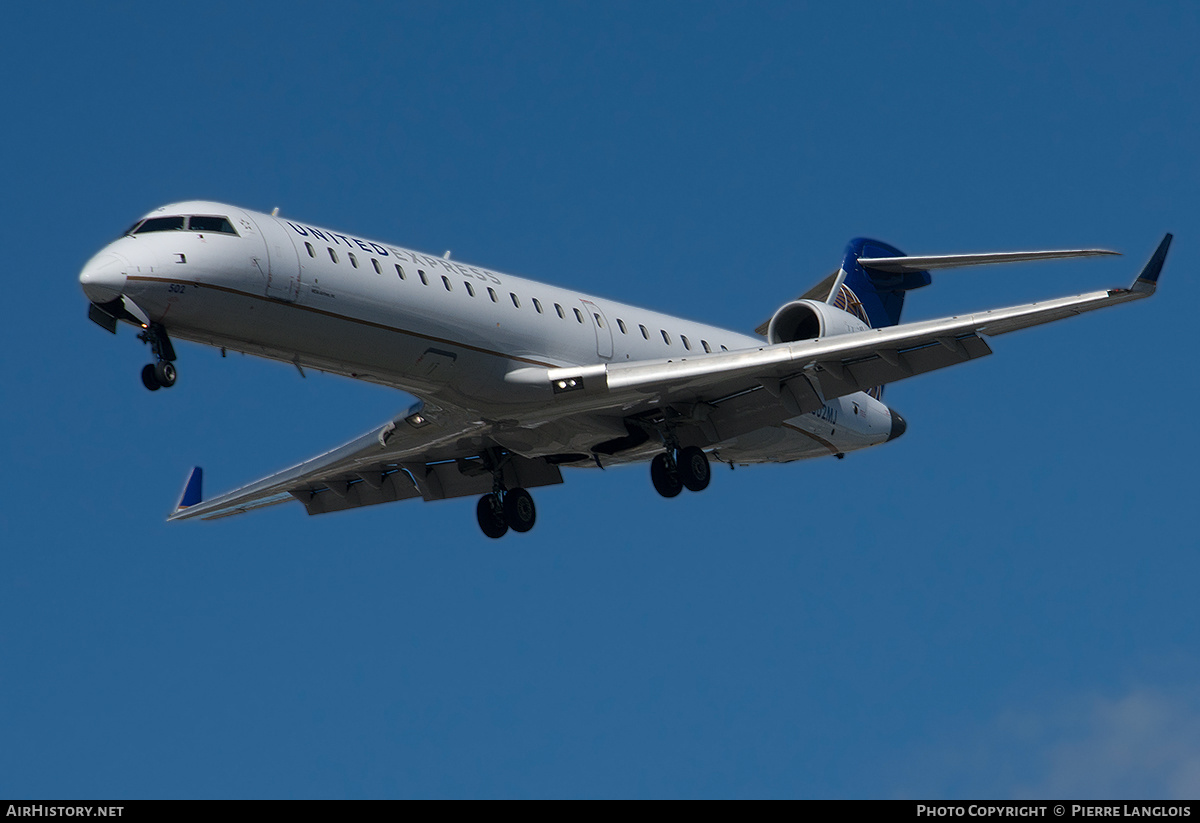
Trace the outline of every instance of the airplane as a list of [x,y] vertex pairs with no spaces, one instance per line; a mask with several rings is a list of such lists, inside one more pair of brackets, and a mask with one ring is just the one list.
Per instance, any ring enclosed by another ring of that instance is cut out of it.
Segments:
[[848,243],[839,267],[798,298],[783,304],[751,336],[499,272],[302,222],[210,201],[187,201],[162,206],[139,219],[86,263],[79,276],[91,320],[115,335],[120,322],[134,325],[154,356],[140,376],[150,392],[176,385],[176,339],[250,354],[400,389],[420,399],[384,423],[331,451],[209,500],[202,498],[202,469],[194,468],[170,520],[223,517],[295,500],[312,515],[419,497],[427,501],[477,495],[476,516],[482,532],[492,539],[533,528],[537,511],[528,489],[562,483],[562,470],[648,462],[653,487],[664,497],[705,490],[711,479],[710,460],[739,465],[837,456],[894,440],[905,432],[908,422],[880,399],[888,383],[992,354],[991,337],[1153,295],[1173,236],[1167,233],[1131,286],[914,323],[899,323],[906,293],[931,284],[933,271],[958,267],[1117,254],[1100,248],[912,257],[881,241],[859,237]]

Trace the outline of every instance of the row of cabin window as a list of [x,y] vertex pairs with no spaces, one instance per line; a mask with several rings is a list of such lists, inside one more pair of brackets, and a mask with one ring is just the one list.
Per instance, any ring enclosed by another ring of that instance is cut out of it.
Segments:
[[[339,264],[337,252],[331,247],[326,247],[332,263]],[[406,279],[405,272],[399,263],[393,265],[400,280]],[[559,319],[565,319],[566,315],[562,306],[556,302],[554,306]],[[464,285],[469,296],[476,297],[473,284],[465,280]],[[671,346],[671,338],[667,331],[659,329],[665,345]],[[371,258],[372,265],[377,274],[383,274],[381,265],[376,258]],[[578,323],[583,324],[585,319],[579,308],[572,309]],[[679,335],[686,351],[692,349],[691,343],[686,335]],[[353,267],[358,268],[358,261],[353,251],[346,253]],[[498,298],[495,290],[488,286],[487,291],[492,302],[497,304]],[[533,298],[532,302],[539,315],[544,313],[542,305],[537,298]],[[621,334],[628,334],[626,324],[619,317],[617,323]],[[428,285],[428,279],[424,270],[416,270],[423,285]],[[310,258],[316,258],[314,247],[306,241],[305,246]],[[639,329],[644,339],[649,340],[650,336],[646,326],[639,324]],[[440,276],[446,291],[453,291],[448,277]],[[519,309],[521,305],[517,295],[510,292],[510,298],[514,306]],[[600,314],[594,312],[594,318],[598,327],[603,328],[604,324]],[[705,353],[712,353],[712,349],[706,340],[700,340]],[[727,346],[721,345],[721,351],[728,351]]]

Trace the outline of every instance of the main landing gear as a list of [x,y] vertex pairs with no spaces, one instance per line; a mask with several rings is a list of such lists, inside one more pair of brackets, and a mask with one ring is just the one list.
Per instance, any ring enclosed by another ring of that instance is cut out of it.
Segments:
[[655,489],[662,497],[671,498],[677,496],[683,488],[693,491],[702,491],[708,486],[711,478],[711,470],[707,456],[701,448],[694,446],[671,449],[656,456],[651,463],[651,478]]
[[489,538],[501,538],[510,528],[516,532],[523,533],[529,531],[534,525],[536,518],[536,511],[532,497],[523,487],[505,491],[497,491],[480,498],[477,505],[477,518],[481,529]]
[[151,391],[156,391],[160,388],[168,388],[176,384],[177,372],[173,362],[176,358],[175,352],[165,329],[161,324],[151,323],[139,336],[140,340],[150,345],[156,361],[143,367],[141,377],[144,386]]
[[477,504],[477,520],[484,535],[495,539],[504,536],[510,528],[517,533],[527,532],[534,526],[536,519],[536,509],[531,495],[523,488],[506,489],[503,477],[503,467],[508,457],[500,449],[487,449],[482,456],[484,466],[491,471],[493,478],[493,492],[480,498]]

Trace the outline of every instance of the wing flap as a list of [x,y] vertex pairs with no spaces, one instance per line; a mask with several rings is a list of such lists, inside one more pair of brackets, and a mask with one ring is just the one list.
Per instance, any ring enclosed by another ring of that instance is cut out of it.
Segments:
[[[854,391],[863,390],[983,357],[992,354],[992,350],[985,340],[975,334],[960,338],[947,338],[954,343],[928,342],[915,346],[892,349],[881,349],[870,355],[842,362],[843,369],[853,378]],[[846,392],[836,391],[841,387],[830,386],[831,393],[836,396]],[[821,380],[823,386],[829,382],[822,375]]]
[[314,482],[310,487],[291,490],[287,494],[304,505],[309,515],[313,515],[402,500],[422,496],[410,475],[402,469],[388,469],[381,465],[377,470],[368,470],[345,477]]

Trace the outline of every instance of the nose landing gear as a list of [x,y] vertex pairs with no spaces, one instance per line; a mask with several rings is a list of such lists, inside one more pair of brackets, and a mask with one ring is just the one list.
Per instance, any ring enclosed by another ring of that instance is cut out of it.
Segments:
[[142,367],[141,378],[144,386],[151,391],[156,391],[160,388],[168,388],[176,384],[177,372],[173,362],[177,357],[164,326],[152,322],[139,336],[140,340],[150,345],[157,362]]

